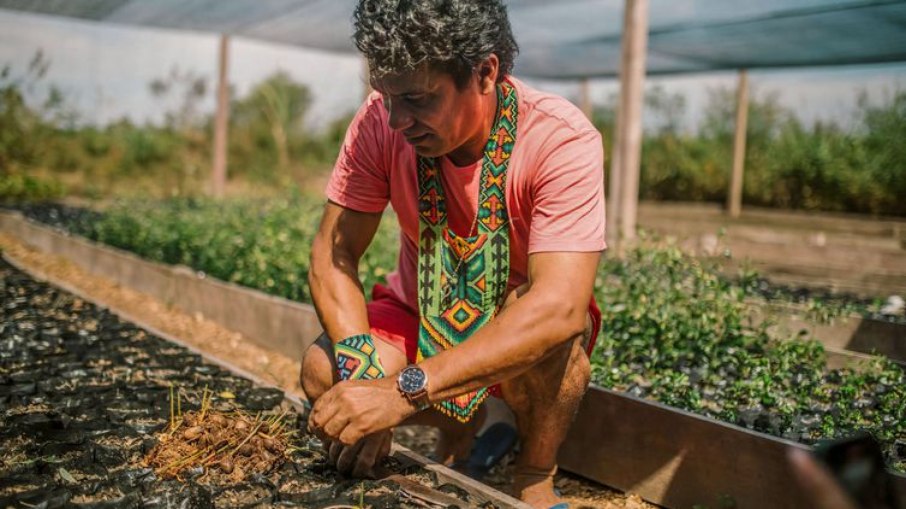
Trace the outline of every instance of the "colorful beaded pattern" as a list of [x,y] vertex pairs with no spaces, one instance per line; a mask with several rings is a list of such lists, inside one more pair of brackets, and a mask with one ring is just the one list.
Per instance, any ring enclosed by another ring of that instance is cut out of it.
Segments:
[[[494,317],[505,297],[509,273],[509,223],[505,200],[507,166],[515,143],[518,107],[517,95],[514,87],[506,81],[497,87],[498,108],[495,122],[485,148],[480,178],[476,235],[468,237],[458,236],[448,228],[443,186],[440,180],[438,162],[432,158],[418,157],[419,206],[420,222],[418,268],[418,294],[420,321],[418,344],[418,361],[463,342]],[[468,422],[489,393],[486,387],[434,405],[438,410],[463,422]]]
[[344,339],[334,345],[334,352],[338,374],[341,380],[370,380],[382,378],[386,375],[370,334],[359,334]]

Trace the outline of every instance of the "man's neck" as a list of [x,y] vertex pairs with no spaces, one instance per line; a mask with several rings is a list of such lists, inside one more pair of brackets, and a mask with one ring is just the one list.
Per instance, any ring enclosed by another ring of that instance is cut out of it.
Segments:
[[448,154],[447,156],[454,165],[462,167],[474,163],[483,157],[485,147],[492,128],[496,120],[497,106],[497,95],[496,90],[488,96],[484,101],[481,125],[475,131],[468,141]]

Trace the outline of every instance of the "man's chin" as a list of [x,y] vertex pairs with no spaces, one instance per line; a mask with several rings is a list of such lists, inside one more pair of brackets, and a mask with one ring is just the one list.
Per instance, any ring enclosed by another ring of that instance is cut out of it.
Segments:
[[434,158],[442,156],[446,153],[437,147],[432,145],[423,145],[419,144],[413,146],[417,154],[422,157]]

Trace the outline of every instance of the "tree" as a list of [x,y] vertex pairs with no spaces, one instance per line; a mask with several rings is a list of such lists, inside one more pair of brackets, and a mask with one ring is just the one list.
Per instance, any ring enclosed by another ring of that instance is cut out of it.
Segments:
[[278,71],[253,88],[247,96],[234,104],[233,111],[235,125],[255,132],[263,129],[267,131],[273,143],[280,171],[286,171],[290,164],[290,139],[297,139],[302,135],[304,117],[311,103],[312,97],[309,89],[305,85],[295,82],[286,72]]
[[196,74],[192,71],[182,71],[177,67],[173,67],[167,77],[154,79],[149,84],[149,91],[157,100],[166,101],[171,97],[175,97],[176,105],[166,110],[165,116],[167,125],[177,131],[187,132],[198,126],[203,121],[199,109],[200,102],[207,93],[207,78]]
[[202,129],[207,118],[201,111],[200,104],[208,92],[207,78],[198,74],[191,70],[183,71],[174,66],[166,77],[154,79],[149,84],[149,91],[156,99],[164,104],[166,129],[157,132],[152,128],[133,131],[127,140],[128,151],[131,160],[136,162],[138,166],[144,166],[155,160],[166,161],[175,148],[180,157],[171,163],[171,169],[175,170],[176,184],[171,193],[182,194],[188,192],[197,181],[202,169],[209,165],[209,149],[206,132]]
[[[77,115],[66,103],[63,93],[56,85],[42,83],[50,66],[50,61],[44,54],[43,50],[38,48],[24,72],[16,73],[9,64],[0,68],[0,128],[0,172],[7,172],[14,166],[30,167],[39,164],[49,148],[48,139],[55,130],[61,127],[73,128]],[[46,93],[42,100],[41,93]]]

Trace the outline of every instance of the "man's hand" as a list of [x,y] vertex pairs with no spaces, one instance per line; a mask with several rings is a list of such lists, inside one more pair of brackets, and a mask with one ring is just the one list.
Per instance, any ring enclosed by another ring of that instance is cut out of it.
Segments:
[[330,464],[335,466],[341,473],[357,478],[374,477],[373,467],[381,460],[389,455],[392,442],[392,430],[385,430],[365,437],[352,446],[346,446],[338,442],[328,441],[328,456]]
[[367,435],[391,429],[416,412],[417,408],[403,396],[397,388],[395,378],[384,378],[376,380],[352,380],[339,382],[317,400],[309,416],[309,428],[329,439],[351,447]]

